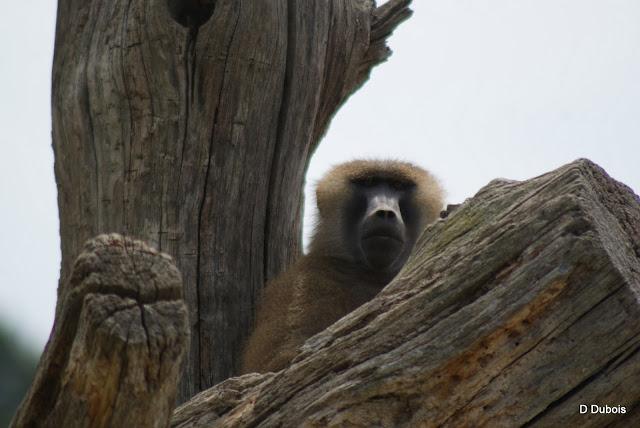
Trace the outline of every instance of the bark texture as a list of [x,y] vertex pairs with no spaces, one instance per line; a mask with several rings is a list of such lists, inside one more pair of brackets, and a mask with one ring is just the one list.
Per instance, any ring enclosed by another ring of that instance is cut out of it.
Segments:
[[251,325],[256,297],[263,284],[299,256],[303,180],[308,160],[337,108],[366,80],[372,67],[389,57],[385,39],[396,26],[410,15],[409,0],[392,0],[377,8],[371,0],[295,1],[195,0],[59,0],[53,72],[53,142],[61,226],[62,264],[59,297],[65,294],[73,259],[86,239],[104,232],[117,232],[143,239],[173,257],[183,275],[192,338],[180,394],[183,400],[235,373],[240,347]]
[[[376,298],[306,342],[288,369],[263,375],[252,374],[228,380],[200,394],[174,412],[172,427],[299,426],[373,426],[396,427],[435,426],[640,426],[640,214],[640,199],[628,188],[610,178],[601,168],[586,160],[579,160],[548,174],[523,182],[495,180],[449,215],[426,229],[404,269]],[[579,414],[579,405],[624,406],[627,413]]]
[[182,297],[182,286],[180,275],[171,259],[140,242],[127,239],[117,235],[103,235],[86,243],[72,270],[55,322],[54,330],[41,359],[34,383],[13,420],[13,427],[126,427],[166,427],[176,401],[181,364],[188,346],[188,316]]

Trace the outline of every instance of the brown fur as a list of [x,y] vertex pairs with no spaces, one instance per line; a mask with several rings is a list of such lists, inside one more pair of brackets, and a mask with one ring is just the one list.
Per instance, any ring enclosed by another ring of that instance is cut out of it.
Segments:
[[385,160],[377,161],[357,160],[339,165],[330,170],[317,185],[316,196],[319,214],[308,254],[302,257],[286,272],[268,283],[258,308],[255,327],[244,349],[241,373],[275,371],[285,368],[307,338],[316,334],[372,298],[395,276],[396,272],[383,274],[379,272],[373,272],[355,263],[342,241],[342,208],[351,195],[351,180],[373,176],[377,177],[410,181],[416,184],[413,203],[421,218],[419,232],[428,223],[436,219],[442,206],[442,191],[436,179],[424,170],[409,163]]

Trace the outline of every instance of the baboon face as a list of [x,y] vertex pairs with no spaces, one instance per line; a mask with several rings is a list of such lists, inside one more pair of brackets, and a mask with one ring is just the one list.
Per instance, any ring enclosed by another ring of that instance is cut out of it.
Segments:
[[414,201],[415,184],[410,180],[373,175],[362,178],[350,179],[351,195],[350,200],[345,206],[343,232],[353,257],[372,270],[386,272],[397,271],[404,264],[416,240],[418,228],[417,221],[419,216]]
[[407,260],[416,240],[423,227],[437,218],[442,206],[442,190],[437,180],[429,172],[411,163],[392,160],[355,160],[335,166],[319,181],[316,190],[316,198],[319,214],[311,241],[309,254],[313,257],[327,257],[351,263],[373,272],[382,274],[379,278],[389,278],[396,274]]

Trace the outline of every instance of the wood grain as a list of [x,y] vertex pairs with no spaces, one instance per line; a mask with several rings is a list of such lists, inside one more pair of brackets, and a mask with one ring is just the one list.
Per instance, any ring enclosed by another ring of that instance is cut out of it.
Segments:
[[[289,368],[279,372],[232,379],[202,393],[175,411],[172,422],[173,427],[296,426],[381,426],[385,427],[448,426],[637,426],[640,422],[640,243],[640,199],[629,188],[607,176],[601,168],[587,160],[579,160],[550,173],[524,182],[494,180],[443,220],[428,227],[417,244],[412,257],[395,280],[374,299],[306,342]],[[627,413],[579,414],[579,405],[624,406]]]
[[397,25],[409,16],[408,1],[393,0],[376,9],[370,0],[337,0],[306,2],[291,0],[252,1],[136,0],[90,1],[60,0],[58,10],[53,76],[53,136],[62,246],[62,264],[59,296],[63,296],[72,264],[84,241],[98,234],[115,232],[145,240],[174,258],[183,276],[192,337],[180,394],[182,400],[236,373],[241,346],[252,324],[256,299],[264,283],[291,264],[301,251],[302,192],[306,168],[311,155],[339,106],[366,80],[372,67],[390,56],[385,39]]
[[180,275],[170,257],[152,249],[145,244],[113,234],[100,236],[87,242],[75,263],[55,323],[54,329],[39,364],[35,380],[12,422],[13,427],[104,427],[115,426],[166,427],[176,401],[181,364],[187,349],[189,337],[186,307],[182,298],[182,286]]

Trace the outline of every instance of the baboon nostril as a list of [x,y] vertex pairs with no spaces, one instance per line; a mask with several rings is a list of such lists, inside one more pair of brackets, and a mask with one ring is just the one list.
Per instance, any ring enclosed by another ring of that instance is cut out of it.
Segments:
[[396,216],[394,212],[390,210],[379,210],[375,212],[375,216],[381,219],[388,220],[392,220],[396,218]]

